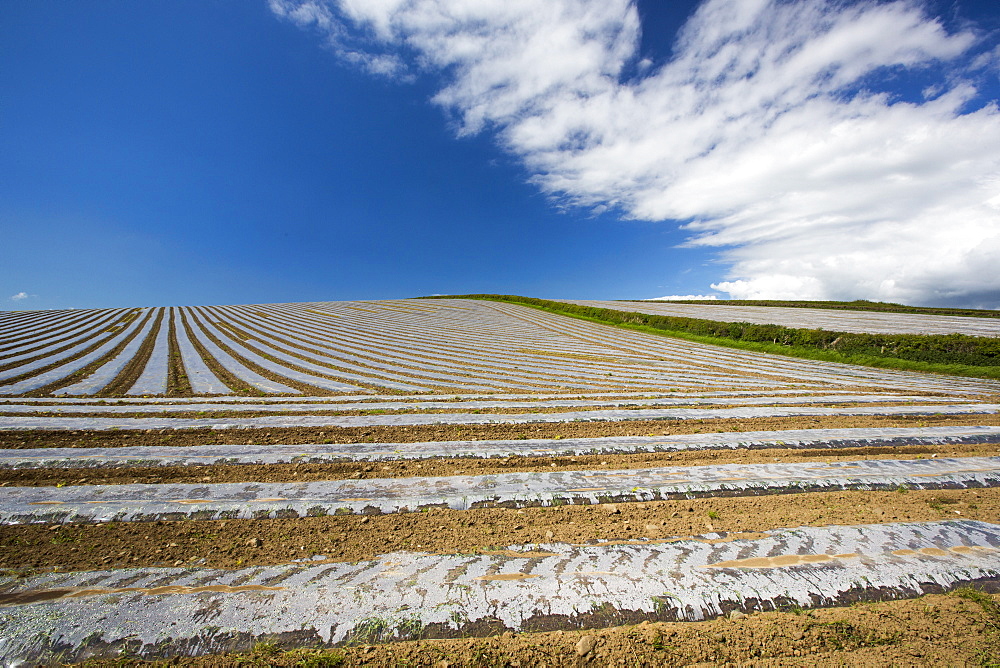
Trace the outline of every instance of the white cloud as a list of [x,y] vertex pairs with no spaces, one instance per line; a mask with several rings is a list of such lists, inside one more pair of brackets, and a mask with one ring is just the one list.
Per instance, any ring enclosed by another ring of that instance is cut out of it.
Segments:
[[[691,246],[714,247],[731,266],[730,275],[711,287],[743,298],[865,298],[913,303],[973,303],[1000,307],[1000,112],[994,102],[975,109],[976,76],[992,75],[1000,58],[972,29],[951,33],[913,1],[847,3],[833,0],[706,0],[681,30],[670,61],[658,66],[639,59],[639,14],[628,0],[270,0],[273,11],[301,25],[319,28],[339,55],[372,71],[399,77],[418,69],[441,73],[445,82],[433,101],[454,115],[459,134],[492,130],[504,148],[521,158],[538,187],[560,202],[587,207],[616,207],[628,218],[684,221]],[[884,81],[910,73],[933,79],[920,101],[906,101],[878,91]]]
[[651,301],[677,301],[700,300],[716,300],[719,298],[715,295],[670,295],[654,298]]
[[1000,44],[990,51],[982,53],[975,58],[970,64],[970,69],[983,69],[993,71],[994,75],[1000,74]]
[[27,293],[22,291],[10,297],[10,301],[18,301],[26,299],[31,296]]
[[[374,75],[405,78],[405,65],[402,59],[391,53],[373,53],[365,48],[347,29],[342,21],[345,17],[333,3],[328,3],[323,0],[268,0],[269,7],[277,15],[294,23],[304,29],[315,28],[326,36],[328,44],[336,55],[352,65],[357,66]],[[377,3],[373,3],[369,9],[377,9]]]

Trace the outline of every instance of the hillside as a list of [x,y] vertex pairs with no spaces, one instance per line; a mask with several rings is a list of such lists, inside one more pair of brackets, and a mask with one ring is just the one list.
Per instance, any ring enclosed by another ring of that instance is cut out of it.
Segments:
[[740,663],[876,664],[930,660],[950,665],[997,659],[997,597],[989,594],[1000,580],[1000,380],[861,366],[726,347],[562,315],[515,302],[446,299],[26,312],[0,317],[0,618],[2,663],[116,662],[127,656],[222,665],[501,665]]

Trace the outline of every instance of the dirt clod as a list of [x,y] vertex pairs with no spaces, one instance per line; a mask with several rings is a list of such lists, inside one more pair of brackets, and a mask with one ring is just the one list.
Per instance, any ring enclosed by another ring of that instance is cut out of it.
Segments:
[[586,635],[581,637],[575,648],[577,655],[584,657],[592,653],[596,646],[596,637],[592,635]]

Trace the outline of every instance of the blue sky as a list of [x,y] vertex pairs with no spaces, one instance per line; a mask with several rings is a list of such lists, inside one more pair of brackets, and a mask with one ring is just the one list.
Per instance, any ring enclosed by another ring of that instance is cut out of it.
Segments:
[[[1000,121],[990,102],[998,98],[1000,6],[997,2],[899,3],[757,2],[756,13],[733,14],[734,0],[671,3],[414,0],[408,3],[305,0],[153,0],[126,2],[31,0],[0,4],[0,308],[21,309],[396,298],[439,293],[495,292],[569,298],[640,298],[695,294],[741,297],[866,298],[1000,307],[1000,226]],[[898,48],[884,48],[885,33],[864,29],[880,22],[899,28]],[[712,68],[727,50],[740,56]],[[784,43],[785,56],[767,51]]]

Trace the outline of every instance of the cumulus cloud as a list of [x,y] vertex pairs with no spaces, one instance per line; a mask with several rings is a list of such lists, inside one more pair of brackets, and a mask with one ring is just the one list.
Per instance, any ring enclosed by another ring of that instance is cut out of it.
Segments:
[[23,291],[9,297],[11,301],[20,301],[29,298],[30,295]]
[[[443,82],[433,101],[451,114],[459,134],[491,131],[503,148],[521,159],[539,188],[562,204],[615,210],[636,219],[674,221],[690,232],[689,246],[714,248],[729,265],[729,274],[710,286],[738,298],[871,299],[1000,307],[1000,112],[995,101],[981,103],[976,76],[995,76],[1000,54],[970,27],[952,32],[914,0],[851,3],[837,0],[705,0],[678,34],[671,59],[658,65],[639,56],[640,19],[634,4],[621,0],[269,0],[274,13],[320,32],[338,55],[375,73],[404,78],[423,71],[437,73]],[[923,96],[896,96],[885,83],[924,78]]]

